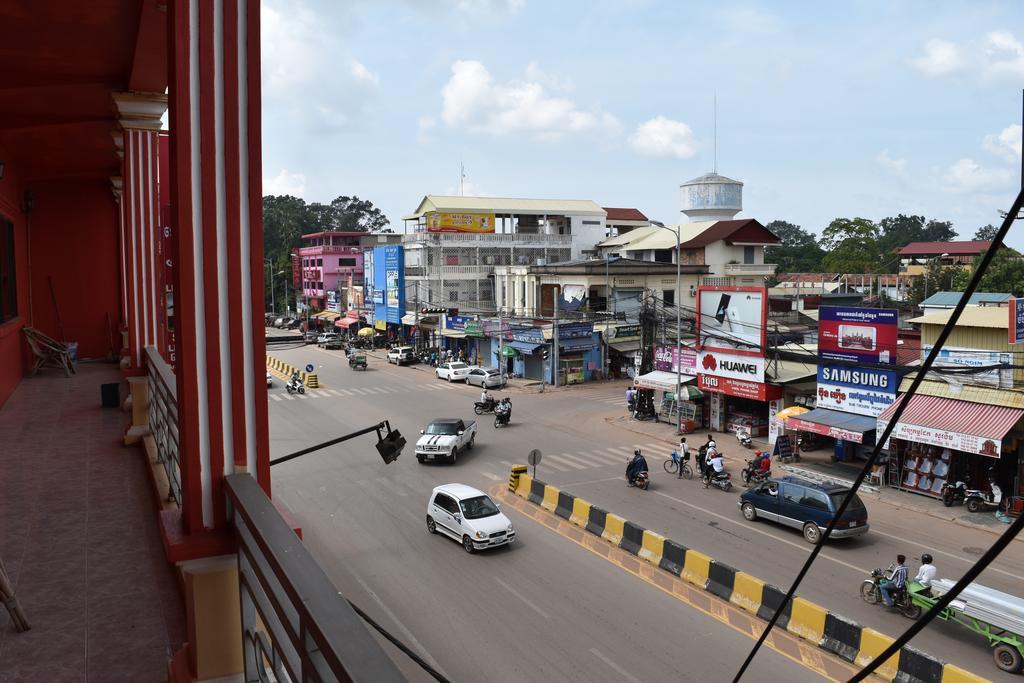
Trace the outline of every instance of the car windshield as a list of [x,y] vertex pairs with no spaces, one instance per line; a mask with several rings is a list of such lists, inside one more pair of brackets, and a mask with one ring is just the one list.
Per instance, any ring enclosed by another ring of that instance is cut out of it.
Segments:
[[485,495],[467,499],[460,501],[460,505],[465,519],[478,519],[496,515],[500,512],[490,498]]
[[463,363],[450,363],[449,368],[455,370],[459,370],[468,368],[468,365],[467,365]]
[[485,371],[487,375],[492,376],[498,375],[499,371],[495,369],[490,369]]
[[[858,495],[854,494],[850,503],[847,509],[847,513],[860,513],[865,511],[865,507]],[[833,508],[838,510],[849,491],[843,490],[829,494],[832,502]]]
[[456,435],[458,431],[458,425],[455,423],[439,423],[435,422],[429,424],[424,432],[429,435]]

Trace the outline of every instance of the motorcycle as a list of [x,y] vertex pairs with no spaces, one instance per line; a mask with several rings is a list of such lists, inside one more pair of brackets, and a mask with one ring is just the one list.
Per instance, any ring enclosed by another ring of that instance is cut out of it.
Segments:
[[[882,580],[894,569],[894,565],[890,565],[888,569],[883,571],[879,568],[872,571],[871,578],[864,580],[861,585],[860,593],[863,600],[868,603],[873,605],[883,601],[880,585]],[[917,619],[922,611],[921,605],[915,603],[906,583],[903,588],[891,592],[894,606],[904,617],[911,619]]]
[[755,459],[746,461],[746,465],[741,472],[741,478],[745,486],[750,487],[754,486],[770,478],[771,474],[770,470],[761,472],[759,460]]
[[950,507],[956,503],[963,503],[966,498],[966,493],[968,489],[968,483],[961,480],[951,483],[947,480],[942,486],[941,491],[941,496],[943,503],[946,507]]
[[297,377],[291,377],[285,387],[289,394],[295,393],[304,394],[305,392],[305,387],[303,382]]
[[732,487],[731,476],[728,472],[715,473],[707,472],[702,480],[704,489],[706,489],[713,486],[725,492],[730,491]]
[[736,428],[735,433],[736,438],[740,443],[741,445],[747,448],[752,448],[752,441],[750,432],[745,428]]
[[646,465],[646,461],[644,460],[641,467],[631,479],[630,474],[630,466],[633,461],[632,457],[627,462],[626,474],[625,475],[627,486],[639,488],[646,491],[649,486],[649,472]]
[[510,400],[500,401],[495,409],[495,414],[494,427],[496,428],[503,427],[509,424],[511,416],[511,404]]
[[1003,497],[1000,488],[994,482],[990,482],[991,491],[985,491],[977,489],[967,489],[965,492],[965,504],[969,512],[975,513],[986,510],[1001,510],[1003,505]]
[[494,397],[489,397],[487,401],[476,401],[474,404],[474,412],[478,415],[495,412],[498,402]]

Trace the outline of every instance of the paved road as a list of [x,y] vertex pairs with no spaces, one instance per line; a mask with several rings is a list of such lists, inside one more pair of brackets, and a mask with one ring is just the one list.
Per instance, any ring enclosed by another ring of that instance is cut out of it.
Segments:
[[[440,416],[474,417],[470,410],[479,390],[437,381],[426,371],[374,362],[366,373],[348,370],[343,353],[309,348],[274,352],[295,365],[313,362],[326,388],[300,398],[288,397],[279,386],[270,392],[273,457],[388,418],[411,442],[396,464],[384,468],[369,437],[274,468],[274,491],[297,515],[311,547],[340,589],[392,625],[407,642],[418,643],[455,680],[511,677],[532,679],[647,680],[703,674],[717,681],[736,668],[740,654],[750,647],[750,639],[678,602],[530,520],[514,516],[522,541],[512,550],[468,557],[453,541],[427,535],[422,525],[426,498],[433,485],[455,480],[487,489],[506,479],[511,462],[523,462],[531,447],[545,452],[538,476],[632,520],[785,588],[810,549],[799,533],[764,523],[748,523],[739,516],[735,494],[704,490],[694,481],[679,481],[661,472],[659,453],[668,447],[609,424],[604,418],[622,411],[618,388],[584,387],[544,394],[513,393],[513,425],[498,431],[483,417],[477,447],[454,466],[416,464],[410,445],[425,421]],[[942,576],[957,576],[991,537],[919,514],[877,504],[869,507],[873,531],[867,538],[837,542],[825,550],[799,594],[893,636],[910,622],[859,601],[859,580],[900,551],[915,558],[926,549],[934,554]],[[940,623],[919,636],[914,645],[981,674],[998,678],[987,648],[963,630]],[[1024,569],[1022,544],[1016,544],[981,581],[987,585],[1018,593]],[[625,487],[622,478],[625,461],[633,446],[643,446],[653,468],[653,485],[647,493]],[[758,680],[770,672],[807,681],[816,675],[767,650],[758,658]],[[711,642],[718,657],[708,657]]]

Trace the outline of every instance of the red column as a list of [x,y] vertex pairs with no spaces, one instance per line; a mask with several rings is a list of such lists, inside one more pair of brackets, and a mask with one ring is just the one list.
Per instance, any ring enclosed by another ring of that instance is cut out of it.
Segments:
[[262,316],[263,288],[262,249],[259,0],[172,0],[169,7],[171,171],[173,205],[172,214],[177,256],[174,282],[180,441],[184,495],[183,516],[187,532],[224,528],[226,505],[222,489],[223,475],[236,471],[248,471],[270,492],[265,363]]

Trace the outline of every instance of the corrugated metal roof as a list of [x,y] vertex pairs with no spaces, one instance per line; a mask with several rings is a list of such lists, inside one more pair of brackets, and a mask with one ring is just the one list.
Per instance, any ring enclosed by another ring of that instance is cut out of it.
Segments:
[[622,246],[624,251],[674,249],[676,245],[676,237],[675,230],[680,230],[679,240],[684,243],[691,240],[716,224],[719,221],[704,221],[663,227],[653,226],[635,229],[621,235],[609,239],[599,244],[599,248]]
[[[1017,390],[1011,390],[965,384],[960,387],[955,387],[949,383],[942,381],[924,380],[919,386],[915,395],[943,397],[976,403],[1024,409],[1024,392]],[[903,378],[898,391],[902,394],[908,391],[915,375],[912,373]]]
[[[976,327],[1009,329],[1009,311],[1008,307],[984,306],[972,306],[964,309],[957,322],[957,327]],[[948,322],[954,310],[950,309],[931,313],[911,319],[907,322],[921,324],[944,325]]]
[[[968,434],[997,441],[1002,439],[1006,434],[1024,415],[1021,410],[998,405],[986,405],[960,400],[916,394],[911,399],[906,409],[900,417],[899,423],[963,434]],[[907,397],[904,393],[877,418],[879,423],[888,423],[898,407]]]
[[992,241],[972,241],[928,242],[912,242],[898,250],[898,254],[905,256],[918,256],[947,254],[952,255],[975,255],[990,248]]
[[415,212],[402,218],[409,219],[418,218],[430,212],[474,212],[533,215],[560,215],[564,214],[606,216],[605,210],[596,203],[590,200],[535,199],[487,197],[426,195],[420,203]]
[[[936,292],[919,304],[923,307],[930,307],[945,306],[952,307],[956,306],[962,296],[962,292]],[[976,292],[969,297],[968,305],[978,305],[982,303],[1003,303],[1014,297],[1011,293],[998,293]]]

